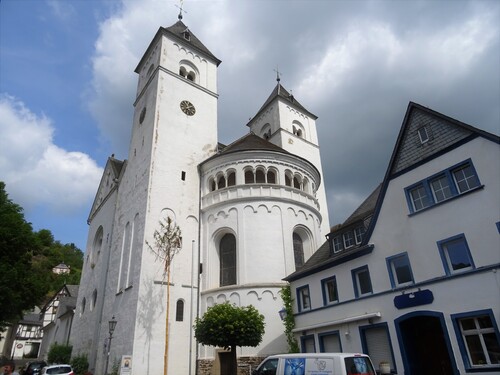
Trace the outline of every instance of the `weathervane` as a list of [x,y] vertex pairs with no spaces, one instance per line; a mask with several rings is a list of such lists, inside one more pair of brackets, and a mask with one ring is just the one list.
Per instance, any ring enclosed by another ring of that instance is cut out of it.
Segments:
[[280,86],[279,81],[280,83],[280,77],[281,73],[279,72],[278,65],[277,68],[273,70],[275,71],[277,76],[276,75],[276,80],[278,83],[278,96],[280,93]]
[[182,17],[182,12],[187,13],[183,8],[183,0],[179,0],[180,4],[180,6],[176,5],[175,5],[178,9],[179,7],[179,12],[178,19],[181,20],[182,20],[183,16]]

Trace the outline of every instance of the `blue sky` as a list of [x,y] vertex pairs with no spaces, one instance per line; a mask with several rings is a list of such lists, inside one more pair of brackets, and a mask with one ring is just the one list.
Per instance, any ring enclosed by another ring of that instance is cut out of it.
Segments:
[[[281,83],[309,110],[320,118],[317,122],[331,225],[342,222],[382,180],[409,100],[413,101],[492,133],[500,134],[500,3],[495,1],[222,1],[184,1],[184,23],[222,62],[219,68],[219,141],[229,143],[245,134],[247,120],[254,115],[274,88],[276,65],[283,74]],[[113,153],[120,159],[127,159],[136,81],[134,69],[159,26],[168,27],[177,21],[178,1],[150,0],[0,0],[0,180],[5,181],[10,198],[24,207],[26,217],[36,229],[48,228],[63,243],[73,242],[85,251],[87,232],[86,220],[107,158]]]

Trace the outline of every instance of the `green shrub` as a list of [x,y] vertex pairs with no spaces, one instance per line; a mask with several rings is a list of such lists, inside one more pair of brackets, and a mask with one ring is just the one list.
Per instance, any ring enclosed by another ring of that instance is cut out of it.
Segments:
[[71,358],[72,346],[68,345],[52,344],[49,350],[48,357],[48,363],[63,364],[67,364],[69,363]]
[[87,357],[85,354],[81,354],[77,356],[76,356],[71,359],[71,365],[76,375],[84,375],[87,370],[89,365]]

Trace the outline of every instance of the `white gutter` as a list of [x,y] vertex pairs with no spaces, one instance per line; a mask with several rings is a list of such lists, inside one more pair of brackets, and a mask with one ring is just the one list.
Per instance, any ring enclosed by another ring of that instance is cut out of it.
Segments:
[[337,325],[362,320],[373,318],[381,318],[381,312],[374,312],[372,313],[368,313],[358,316],[349,317],[337,320],[334,320],[322,323],[319,323],[308,326],[297,328],[292,329],[292,333],[314,329],[321,328],[328,326]]

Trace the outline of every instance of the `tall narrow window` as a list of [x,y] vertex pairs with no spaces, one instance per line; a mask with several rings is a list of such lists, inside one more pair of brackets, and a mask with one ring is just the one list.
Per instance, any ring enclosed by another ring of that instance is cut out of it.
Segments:
[[325,305],[327,305],[338,302],[338,294],[336,278],[335,276],[334,276],[327,279],[321,280],[323,296],[324,304]]
[[399,287],[412,284],[414,282],[409,260],[407,253],[403,253],[387,258],[387,263],[391,284],[393,288]]
[[220,242],[219,254],[220,258],[220,286],[232,285],[236,284],[236,240],[234,235],[230,234],[225,234],[222,238]]
[[354,231],[356,244],[360,244],[362,242],[364,234],[365,234],[365,230],[364,226],[360,226],[356,228],[355,229]]
[[226,180],[224,176],[222,175],[218,177],[217,188],[220,189],[227,187],[226,186]]
[[341,251],[343,248],[342,240],[340,236],[337,236],[333,238],[334,251],[335,253]]
[[272,184],[276,184],[276,174],[273,170],[269,170],[267,173],[267,183]]
[[176,308],[176,321],[183,321],[184,311],[184,301],[180,299],[177,301]]
[[354,245],[354,241],[353,232],[351,231],[349,231],[343,234],[344,243],[344,246],[346,249],[353,246]]
[[294,253],[295,269],[297,270],[301,268],[304,264],[304,254],[303,241],[299,234],[298,234],[294,232],[293,235],[293,247]]
[[299,178],[295,176],[293,179],[293,187],[297,189],[300,189],[301,186]]
[[246,170],[245,173],[245,184],[250,184],[255,183],[255,178],[254,174],[252,170]]
[[292,181],[289,175],[285,174],[285,185],[288,186],[292,186]]
[[355,294],[356,298],[362,296],[367,295],[372,293],[372,288],[370,276],[369,271],[367,266],[363,266],[352,271],[352,275]]
[[297,298],[299,311],[309,310],[311,307],[309,290],[309,286],[302,286],[304,287],[297,288],[296,293],[297,291]]
[[229,172],[228,175],[228,186],[234,186],[236,183],[236,176],[235,172]]
[[256,182],[259,183],[265,183],[265,175],[263,170],[259,169],[256,172]]

